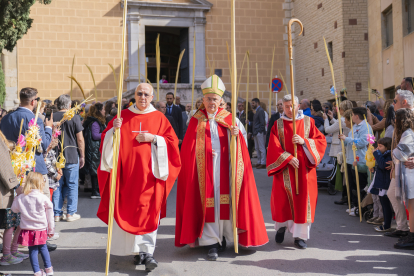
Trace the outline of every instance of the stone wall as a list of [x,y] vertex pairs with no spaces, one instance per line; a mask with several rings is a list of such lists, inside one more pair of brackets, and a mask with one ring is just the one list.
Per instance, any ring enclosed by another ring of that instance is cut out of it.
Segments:
[[[83,87],[87,95],[94,93],[92,79],[85,64],[89,65],[94,73],[98,91],[98,100],[105,100],[116,95],[116,86],[108,63],[112,64],[119,74],[122,25],[122,11],[119,0],[90,0],[86,1],[70,0],[55,0],[49,5],[41,5],[37,3],[31,8],[31,16],[34,20],[32,27],[24,38],[18,42],[18,88],[30,86],[39,89],[39,96],[44,99],[54,99],[60,95],[70,93],[70,75],[73,56],[76,55],[74,75]],[[245,52],[250,49],[250,99],[257,96],[257,84],[255,64],[258,63],[259,75],[259,97],[268,104],[271,62],[273,46],[276,46],[273,76],[277,75],[279,70],[286,76],[285,67],[285,53],[283,41],[283,19],[282,0],[237,0],[236,5],[236,35],[237,65],[240,72]],[[226,45],[226,40],[230,45],[230,2],[226,0],[209,0],[213,5],[210,11],[205,13],[206,18],[205,43],[206,53],[215,69],[222,69],[223,77],[227,90],[231,91]],[[197,1],[183,0],[163,1],[159,0],[150,0],[151,4],[162,4],[195,5],[199,3],[209,4],[204,0]],[[247,65],[245,64],[240,87],[241,97],[245,97],[247,78]],[[80,91],[74,83],[73,98],[82,99]],[[206,77],[211,73],[204,56],[200,59],[206,66],[205,73]],[[127,72],[129,72],[129,62],[126,58]],[[128,0],[137,3],[146,1]],[[124,91],[128,90],[125,82]],[[193,22],[197,25],[201,22]]]
[[[403,21],[405,19],[402,13],[404,8],[403,4],[403,0],[384,0],[380,1],[372,0],[368,0],[368,10],[369,32],[370,37],[369,62],[370,77],[372,86],[382,92],[390,88],[398,86],[404,77],[410,76],[414,76],[414,68],[412,58],[414,55],[414,48],[410,42],[413,41],[414,32],[404,36],[403,27]],[[393,15],[393,44],[385,49],[383,45],[384,35],[382,23],[382,13],[392,5]],[[391,95],[385,95],[386,97]]]
[[[323,37],[325,37],[327,43],[332,42],[332,56],[336,86],[338,91],[346,86],[349,98],[357,101],[368,99],[368,94],[366,90],[368,85],[368,41],[366,40],[368,31],[367,11],[366,0],[345,0],[341,1],[331,0],[308,0],[296,1],[286,0],[287,6],[286,10],[294,9],[287,14],[302,21],[305,30],[303,36],[297,36],[299,29],[296,25],[294,29],[296,34],[294,55],[295,75],[295,92],[300,98],[317,99],[321,101],[334,100],[334,96],[330,95],[330,88],[333,83],[330,69],[327,58]],[[361,83],[361,91],[356,90]],[[286,25],[290,18],[285,18]]]

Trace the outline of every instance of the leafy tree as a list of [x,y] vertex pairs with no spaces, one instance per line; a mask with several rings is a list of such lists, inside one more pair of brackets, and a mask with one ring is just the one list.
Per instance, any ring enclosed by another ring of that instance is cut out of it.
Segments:
[[52,0],[0,0],[0,50],[5,49],[11,52],[16,45],[17,41],[23,37],[28,31],[31,27],[33,20],[29,17],[30,13],[30,9],[33,4],[37,1],[43,4],[50,4]]
[[5,100],[6,95],[5,80],[4,71],[3,73],[2,64],[0,60],[0,105],[2,106]]

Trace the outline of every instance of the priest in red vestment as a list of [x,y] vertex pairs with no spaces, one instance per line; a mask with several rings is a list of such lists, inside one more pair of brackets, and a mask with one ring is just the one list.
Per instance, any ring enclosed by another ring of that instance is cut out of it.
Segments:
[[[272,218],[275,222],[275,229],[277,232],[275,238],[277,243],[282,243],[286,229],[293,234],[296,246],[302,249],[307,247],[306,241],[309,239],[310,228],[314,220],[315,211],[318,193],[316,169],[324,155],[327,144],[325,137],[316,127],[313,119],[304,115],[302,110],[298,110],[299,105],[297,97],[295,97],[296,135],[293,135],[292,108],[291,95],[286,95],[283,99],[284,114],[281,117],[274,125],[271,131],[268,150],[267,161],[267,167],[268,175],[273,177],[273,185],[271,199],[271,204]],[[298,195],[296,191],[295,168],[298,168]],[[297,158],[294,157],[294,144],[297,144]]]
[[121,135],[120,142],[114,213],[113,236],[111,254],[120,256],[135,255],[135,264],[145,264],[146,271],[150,271],[157,267],[157,263],[153,256],[160,218],[165,217],[166,200],[177,177],[181,167],[178,145],[178,139],[167,118],[150,104],[153,98],[153,89],[150,84],[139,84],[135,92],[136,103],[121,113],[121,119],[116,118],[110,122],[102,134],[101,153],[101,163],[98,172],[98,177],[101,196],[101,200],[97,215],[103,222],[108,223],[108,219],[112,162],[113,133],[115,128],[120,128]]
[[207,260],[215,261],[218,257],[218,253],[224,250],[227,242],[233,242],[231,195],[231,178],[230,141],[231,135],[238,136],[237,142],[236,191],[237,224],[239,244],[246,247],[263,245],[268,242],[268,239],[246,143],[246,131],[238,119],[237,126],[232,126],[232,117],[230,113],[219,107],[225,88],[223,83],[218,76],[214,75],[202,83],[203,103],[191,119],[181,147],[182,170],[179,175],[177,185],[177,199],[175,245],[181,247],[186,245],[195,246],[206,246],[208,251]]

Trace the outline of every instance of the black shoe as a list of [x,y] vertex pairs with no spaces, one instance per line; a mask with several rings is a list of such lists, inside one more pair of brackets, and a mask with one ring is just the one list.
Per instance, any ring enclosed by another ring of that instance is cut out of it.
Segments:
[[214,247],[212,248],[208,251],[207,258],[210,261],[216,261],[218,257],[218,248]]
[[57,245],[55,244],[51,244],[48,242],[46,242],[47,248],[49,252],[51,252],[57,249]]
[[307,245],[305,241],[301,239],[295,239],[294,243],[296,247],[297,246],[300,249],[306,249],[307,247]]
[[340,205],[344,205],[348,203],[347,197],[344,197],[342,198],[338,201],[334,201],[334,204]]
[[158,263],[154,258],[152,254],[146,254],[146,256],[142,263],[145,264],[145,269],[148,273],[149,272],[155,269],[158,265]]
[[226,248],[226,240],[224,236],[222,242],[221,247],[220,245],[218,251],[220,252],[224,252]]
[[91,199],[100,199],[101,197],[99,192],[97,191],[93,191],[91,197]]
[[409,233],[409,231],[396,230],[392,232],[388,232],[383,235],[389,237],[401,238],[406,237]]
[[280,244],[284,241],[284,237],[286,229],[286,227],[283,227],[279,229],[276,234],[275,239],[276,243]]
[[394,247],[394,248],[399,249],[414,250],[414,233],[409,233],[411,234],[407,235],[407,238],[402,239],[402,241],[395,244]]
[[143,253],[141,251],[138,255],[134,256],[134,264],[136,265],[140,265],[144,264],[144,261],[146,257],[147,253]]

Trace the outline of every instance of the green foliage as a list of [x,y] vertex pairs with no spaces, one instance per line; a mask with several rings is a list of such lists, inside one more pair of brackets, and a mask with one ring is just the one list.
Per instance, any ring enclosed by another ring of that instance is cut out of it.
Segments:
[[5,78],[4,73],[2,68],[2,64],[0,60],[0,105],[2,106],[5,100],[6,95]]
[[[33,4],[35,4],[36,0],[0,0],[0,50],[5,49],[11,52],[16,45],[17,41],[23,37],[28,31],[31,27],[33,20],[29,17],[30,13],[30,9]],[[39,0],[40,3],[45,4],[50,4],[52,0]]]

